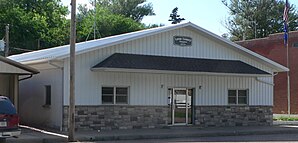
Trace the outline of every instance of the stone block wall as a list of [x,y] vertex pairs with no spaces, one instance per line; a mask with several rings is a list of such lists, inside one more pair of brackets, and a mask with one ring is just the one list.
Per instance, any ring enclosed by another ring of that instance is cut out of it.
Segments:
[[[141,106],[119,105],[102,105],[100,106],[76,106],[75,116],[76,115],[75,121],[76,123],[76,130],[103,130],[124,129],[150,128],[156,128],[168,125],[168,106]],[[68,106],[65,106],[63,116],[63,130],[66,131],[68,123]]]
[[[126,129],[153,128],[158,128],[166,126],[170,123],[171,125],[170,115],[170,108],[167,106],[142,106],[120,105],[112,106],[114,105],[103,105],[99,106],[76,106],[76,120],[75,118],[76,126],[76,130],[103,130]],[[273,119],[272,110],[272,106],[195,106],[195,125],[202,127],[214,127],[237,126],[265,126],[272,125]],[[63,123],[63,130],[67,132],[68,116],[68,106],[64,106]]]
[[195,124],[204,127],[214,127],[235,126],[265,126],[272,125],[273,121],[273,119],[272,106],[197,106],[195,110],[196,115],[195,118]]

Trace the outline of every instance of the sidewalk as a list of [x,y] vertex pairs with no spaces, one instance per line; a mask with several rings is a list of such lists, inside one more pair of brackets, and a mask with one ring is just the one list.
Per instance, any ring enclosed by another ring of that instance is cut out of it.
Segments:
[[[115,140],[125,140],[148,139],[159,139],[174,138],[197,137],[227,136],[248,135],[258,135],[273,134],[298,133],[298,126],[290,125],[281,125],[279,126],[275,126],[239,127],[232,127],[210,128],[188,127],[171,127],[160,129],[143,129],[123,130],[103,131],[99,132],[91,131],[84,131],[76,132],[75,136],[78,141],[92,141]],[[32,143],[43,142],[47,143],[52,142],[66,142],[68,138],[56,136],[33,131],[26,129],[22,129],[22,135],[18,138],[13,138],[7,139],[6,143],[24,143],[28,142]]]

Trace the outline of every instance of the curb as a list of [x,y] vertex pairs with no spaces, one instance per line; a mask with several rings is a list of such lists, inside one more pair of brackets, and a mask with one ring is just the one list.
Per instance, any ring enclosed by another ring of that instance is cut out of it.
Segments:
[[179,133],[171,134],[153,134],[133,135],[119,135],[107,136],[103,136],[87,137],[77,138],[78,141],[107,141],[126,140],[132,140],[151,139],[161,139],[178,138],[197,137],[209,137],[228,136],[234,136],[253,135],[259,135],[278,134],[293,134],[298,133],[298,130],[277,130],[275,131],[242,131],[224,132],[220,132],[200,133],[189,133],[183,134]]

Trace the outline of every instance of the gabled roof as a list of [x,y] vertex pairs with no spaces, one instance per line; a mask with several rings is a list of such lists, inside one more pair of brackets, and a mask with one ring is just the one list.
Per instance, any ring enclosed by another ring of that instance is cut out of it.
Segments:
[[219,74],[220,73],[228,74],[251,75],[271,75],[266,72],[245,63],[240,61],[234,60],[205,59],[195,58],[174,57],[166,56],[157,56],[147,55],[129,54],[115,53],[109,57],[99,63],[92,68],[92,70],[107,70],[111,69],[112,70],[117,69],[121,70],[122,69],[126,70],[126,69],[135,71],[138,70],[144,70],[167,71],[178,71],[197,73],[215,73]]
[[[35,74],[39,73],[39,71],[26,65],[24,65],[20,63],[4,57],[0,56],[0,61],[10,65],[26,71],[28,71],[29,74]],[[27,73],[23,73],[21,74],[26,74]],[[1,68],[0,71],[1,73]],[[18,73],[20,74],[22,73]]]
[[[134,32],[113,36],[108,37],[95,40],[78,43],[76,45],[76,53],[77,55],[98,49],[122,43],[152,35],[172,30],[180,28],[189,28],[197,32],[199,32],[210,38],[229,45],[229,47],[234,48],[240,52],[247,54],[247,55],[256,58],[260,62],[262,62],[268,65],[277,72],[289,71],[289,69],[273,61],[262,56],[247,49],[228,40],[206,30],[190,22],[186,23],[183,23],[166,26],[149,29]],[[48,49],[31,52],[10,56],[9,58],[25,64],[33,63],[37,63],[44,62],[55,59],[61,59],[65,58],[69,56],[69,45],[66,45]]]

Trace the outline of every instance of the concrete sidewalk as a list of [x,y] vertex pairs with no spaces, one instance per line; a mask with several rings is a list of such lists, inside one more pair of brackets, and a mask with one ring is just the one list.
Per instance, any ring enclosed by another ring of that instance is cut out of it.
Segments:
[[[174,138],[197,137],[201,137],[224,136],[247,135],[254,135],[277,134],[283,134],[298,133],[298,126],[290,125],[283,125],[281,126],[274,126],[240,127],[232,127],[210,128],[188,127],[170,127],[159,129],[143,129],[123,130],[103,131],[99,132],[91,131],[84,131],[76,132],[75,136],[78,141],[92,141],[115,140],[125,140],[148,139],[159,139]],[[28,142],[32,143],[43,142],[47,143],[52,142],[66,142],[68,138],[51,135],[46,134],[26,129],[23,129],[22,135],[18,138],[7,139],[6,143],[24,143]]]

